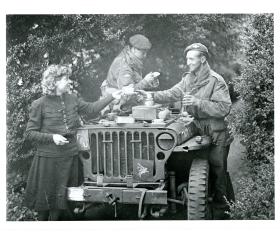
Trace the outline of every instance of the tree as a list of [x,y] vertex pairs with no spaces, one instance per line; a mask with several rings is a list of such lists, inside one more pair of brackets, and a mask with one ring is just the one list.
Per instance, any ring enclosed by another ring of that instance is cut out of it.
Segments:
[[[229,82],[234,74],[232,66],[234,55],[239,51],[238,30],[241,25],[243,15],[237,15],[31,15],[7,15],[7,120],[8,130],[7,139],[8,163],[13,164],[18,168],[22,168],[22,161],[34,154],[28,145],[24,144],[24,132],[28,117],[28,109],[32,101],[41,96],[40,84],[41,74],[48,64],[57,63],[67,63],[72,66],[75,88],[85,100],[92,101],[98,99],[100,95],[99,87],[105,78],[110,65],[114,58],[120,51],[130,36],[135,33],[143,33],[152,41],[153,47],[145,67],[147,72],[152,71],[161,71],[161,89],[166,89],[179,81],[185,71],[185,63],[183,55],[183,51],[186,45],[198,41],[203,43],[210,49],[211,63],[217,71],[225,75]],[[222,67],[230,67],[227,71]],[[16,166],[18,161],[21,166]]]

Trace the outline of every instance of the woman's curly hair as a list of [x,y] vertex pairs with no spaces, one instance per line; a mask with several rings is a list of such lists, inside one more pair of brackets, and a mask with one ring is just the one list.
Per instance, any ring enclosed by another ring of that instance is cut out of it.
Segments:
[[41,84],[43,94],[46,95],[55,95],[56,86],[55,85],[56,81],[58,81],[65,75],[66,75],[70,76],[72,72],[71,68],[69,66],[65,65],[49,65],[46,70],[43,72]]

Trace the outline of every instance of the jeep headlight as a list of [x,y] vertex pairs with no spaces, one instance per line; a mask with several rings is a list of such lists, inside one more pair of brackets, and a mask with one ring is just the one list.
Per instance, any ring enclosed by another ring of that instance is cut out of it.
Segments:
[[174,146],[175,142],[174,136],[169,133],[163,133],[159,135],[158,134],[157,141],[156,139],[157,143],[157,144],[161,149],[166,151],[171,149]]
[[78,130],[77,137],[77,143],[80,151],[81,150],[89,150],[90,148],[89,143],[88,130],[80,130],[79,132]]

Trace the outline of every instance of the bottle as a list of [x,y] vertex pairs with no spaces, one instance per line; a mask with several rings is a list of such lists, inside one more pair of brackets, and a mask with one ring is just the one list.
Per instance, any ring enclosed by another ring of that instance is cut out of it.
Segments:
[[[182,100],[182,105],[181,114],[185,116],[188,116],[187,107],[187,106],[183,104],[183,102]],[[192,93],[190,91],[186,91],[184,94],[185,97],[185,95],[189,95]]]

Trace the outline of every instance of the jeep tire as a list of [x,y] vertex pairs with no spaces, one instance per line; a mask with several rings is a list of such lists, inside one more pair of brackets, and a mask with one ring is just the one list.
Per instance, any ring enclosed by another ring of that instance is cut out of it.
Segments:
[[204,220],[210,218],[210,206],[208,203],[209,181],[209,162],[205,159],[194,159],[192,163],[189,175],[188,190],[187,210],[187,214],[188,220]]

